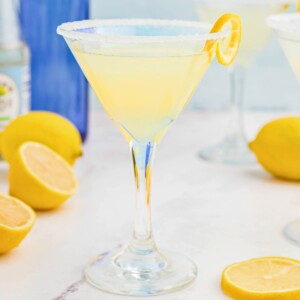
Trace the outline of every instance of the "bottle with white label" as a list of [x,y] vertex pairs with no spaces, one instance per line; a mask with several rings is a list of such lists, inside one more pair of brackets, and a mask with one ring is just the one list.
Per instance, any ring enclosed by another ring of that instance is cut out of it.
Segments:
[[29,110],[29,99],[30,95],[29,90],[29,83],[30,79],[29,72],[29,51],[26,45],[20,38],[20,33],[18,17],[17,4],[15,0],[0,0],[0,131],[2,131],[7,124],[17,116],[26,112]]

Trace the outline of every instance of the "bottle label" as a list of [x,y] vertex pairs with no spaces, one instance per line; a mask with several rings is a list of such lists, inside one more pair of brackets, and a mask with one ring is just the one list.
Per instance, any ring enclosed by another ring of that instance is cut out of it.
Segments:
[[28,100],[29,96],[28,81],[28,67],[24,66],[13,66],[11,67],[0,67],[0,131],[3,130],[6,125],[20,114],[24,113],[28,111]]
[[30,74],[29,65],[25,66],[24,65],[23,78],[23,93],[22,102],[22,106],[19,113],[22,114],[28,113],[30,109],[30,96],[31,98],[30,79],[31,81]]
[[6,75],[7,74],[0,73],[0,130],[1,130],[14,118],[18,115],[19,109],[20,98],[18,88],[16,84],[12,79],[12,78]]

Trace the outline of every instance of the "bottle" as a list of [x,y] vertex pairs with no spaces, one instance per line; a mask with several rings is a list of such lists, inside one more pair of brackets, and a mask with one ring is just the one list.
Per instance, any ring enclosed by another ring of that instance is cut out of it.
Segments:
[[55,112],[69,119],[78,129],[84,141],[87,135],[88,115],[88,88],[87,81],[65,42],[56,32],[57,26],[65,22],[87,19],[89,15],[89,0],[20,0],[20,19],[22,27],[22,35],[24,39],[29,45],[31,53],[31,78],[32,83],[31,100],[31,110],[43,110]]
[[16,4],[13,0],[0,0],[0,131],[2,131],[7,124],[18,115],[27,112],[29,109],[29,50],[25,43],[20,40],[20,34],[17,9]]

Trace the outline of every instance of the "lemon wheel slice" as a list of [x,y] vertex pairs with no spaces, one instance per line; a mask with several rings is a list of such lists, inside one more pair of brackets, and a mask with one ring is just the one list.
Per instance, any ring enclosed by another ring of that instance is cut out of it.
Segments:
[[234,299],[243,300],[300,300],[300,261],[288,258],[280,257],[264,257],[262,258],[254,259],[228,266],[223,272],[221,285],[225,294]]
[[69,164],[60,156],[48,147],[44,145],[34,142],[27,142],[20,146],[11,164],[9,174],[10,193],[11,195],[21,199],[33,208],[40,210],[44,210],[56,208],[60,205],[75,193],[77,188],[77,181],[74,173]]
[[231,35],[230,35],[227,47],[224,52],[222,49],[222,41],[208,40],[205,45],[204,50],[210,53],[216,45],[216,55],[218,60],[220,64],[227,66],[231,64],[235,58],[237,54],[240,44],[241,39],[242,27],[241,22],[239,16],[232,14],[224,14],[216,21],[210,32],[211,33],[216,33],[221,31],[229,22],[231,25]]
[[21,242],[26,236],[29,232],[34,224],[36,217],[34,211],[27,205],[21,201],[15,198],[1,194],[0,195],[0,252],[1,254],[9,251],[18,246]]

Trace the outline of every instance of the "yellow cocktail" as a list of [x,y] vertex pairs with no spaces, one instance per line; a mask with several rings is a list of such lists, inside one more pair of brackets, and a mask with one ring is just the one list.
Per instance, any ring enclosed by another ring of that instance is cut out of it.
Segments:
[[[275,15],[271,16],[267,19],[267,23],[276,33],[280,43],[288,60],[290,65],[294,72],[300,84],[300,13],[291,14]],[[287,237],[300,245],[300,219],[294,221],[286,226],[284,231]],[[300,1],[299,4],[300,7]]]
[[120,49],[117,55],[104,54],[100,49],[94,49],[90,52],[83,52],[74,48],[73,52],[92,87],[107,113],[111,118],[122,130],[126,137],[142,143],[146,143],[157,138],[175,120],[186,104],[210,64],[208,52],[188,53],[183,49],[168,51],[168,56],[153,55],[149,56],[134,56],[134,48],[131,53],[126,53],[126,49]]
[[243,34],[240,49],[235,61],[230,71],[230,81],[231,93],[230,97],[231,103],[231,120],[225,137],[219,144],[204,149],[200,152],[200,156],[207,160],[216,161],[231,164],[244,164],[256,162],[254,155],[249,150],[247,140],[243,129],[244,127],[242,115],[244,94],[245,74],[255,58],[265,47],[271,38],[272,33],[271,29],[266,26],[265,21],[269,15],[281,13],[288,10],[296,10],[296,0],[195,0],[196,10],[201,21],[211,21],[221,14],[227,11],[231,11],[240,16],[242,22]]
[[[227,65],[231,63],[236,55],[239,46],[241,30],[239,17],[227,14],[218,19],[214,26],[209,24],[193,22],[154,20],[93,20],[62,24],[58,29],[58,33],[63,35],[73,53],[107,113],[123,134],[129,144],[133,160],[137,195],[133,237],[129,245],[100,255],[91,262],[85,270],[86,279],[96,287],[109,292],[127,295],[142,296],[161,294],[184,287],[195,279],[197,272],[195,264],[184,256],[175,253],[158,251],[154,241],[151,228],[150,208],[151,165],[155,148],[159,140],[182,111],[215,55],[222,64]],[[225,50],[220,46],[226,37],[232,41]],[[233,30],[222,29],[228,23],[232,23]]]

